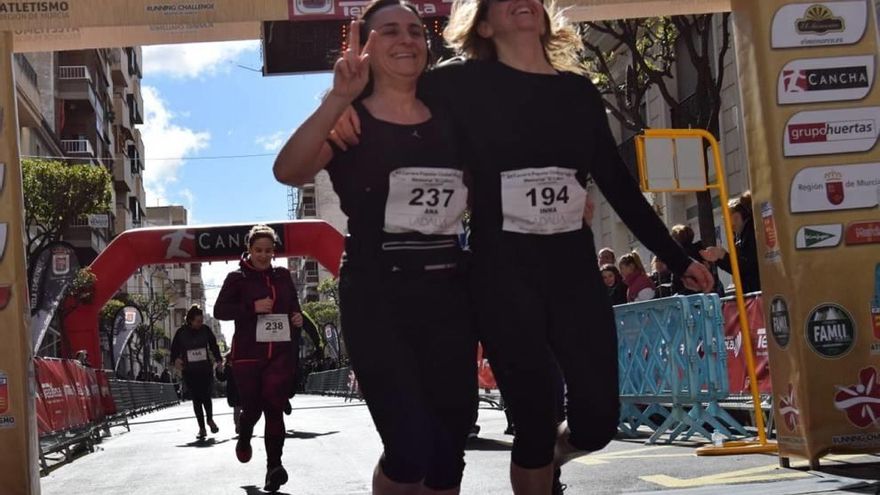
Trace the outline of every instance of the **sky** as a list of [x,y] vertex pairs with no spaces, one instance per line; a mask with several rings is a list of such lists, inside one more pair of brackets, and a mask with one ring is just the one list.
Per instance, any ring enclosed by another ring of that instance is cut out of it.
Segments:
[[[262,64],[260,44],[257,40],[228,42],[143,47],[143,76],[144,124],[139,126],[144,140],[146,165],[144,176],[147,206],[184,205],[188,211],[190,225],[269,222],[287,219],[287,187],[275,181],[271,171],[274,156],[294,129],[317,107],[320,95],[331,85],[331,74],[264,77],[260,71]],[[225,274],[237,267],[234,263],[203,264],[203,277],[206,288],[207,310],[211,312]],[[223,322],[223,333],[231,343],[232,322]]]

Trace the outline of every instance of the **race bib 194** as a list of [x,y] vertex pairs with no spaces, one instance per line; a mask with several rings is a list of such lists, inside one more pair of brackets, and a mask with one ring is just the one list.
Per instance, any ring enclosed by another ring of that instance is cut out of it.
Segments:
[[557,167],[545,167],[514,170],[501,173],[501,187],[503,222],[502,230],[510,232],[546,235],[579,230],[583,225],[583,213],[586,197],[586,191],[577,181],[576,170]]
[[394,170],[389,177],[389,192],[385,210],[385,220],[384,231],[390,233],[401,233],[416,232],[428,235],[454,235],[463,232],[462,218],[467,205],[467,189],[462,180],[462,171],[449,168],[409,167]]
[[291,334],[290,321],[288,315],[284,314],[262,314],[257,317],[256,342],[287,342],[291,341]]
[[207,352],[205,348],[201,348],[199,349],[193,349],[187,351],[187,361],[190,363],[205,361],[208,359]]

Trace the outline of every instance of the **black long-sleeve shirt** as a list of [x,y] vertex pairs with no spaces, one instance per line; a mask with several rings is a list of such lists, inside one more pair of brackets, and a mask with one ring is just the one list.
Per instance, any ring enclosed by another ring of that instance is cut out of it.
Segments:
[[205,371],[210,372],[212,368],[209,355],[214,357],[215,362],[222,362],[220,351],[215,337],[211,329],[204,325],[198,328],[193,328],[188,325],[183,325],[176,333],[172,342],[171,351],[171,363],[175,362],[179,358],[185,362],[185,371]]
[[496,61],[467,61],[447,64],[426,74],[421,83],[420,94],[427,101],[433,101],[450,109],[466,163],[473,179],[472,202],[472,239],[475,252],[479,252],[481,245],[509,242],[516,237],[503,232],[501,176],[503,172],[530,168],[557,167],[575,169],[577,182],[584,188],[590,175],[617,213],[635,235],[676,273],[684,273],[692,261],[669,235],[668,230],[647,201],[619,155],[608,121],[601,95],[588,78],[570,73],[547,75],[522,72]]

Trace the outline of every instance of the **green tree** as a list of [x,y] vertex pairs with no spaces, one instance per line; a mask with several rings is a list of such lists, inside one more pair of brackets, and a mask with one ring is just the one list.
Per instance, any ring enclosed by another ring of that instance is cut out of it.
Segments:
[[155,347],[153,343],[157,337],[167,336],[165,329],[159,324],[167,318],[171,310],[171,305],[169,297],[165,292],[151,294],[150,296],[136,295],[132,296],[132,302],[141,309],[145,323],[138,326],[135,331],[139,338],[132,346],[135,358],[143,367],[149,360],[145,355],[149,349]]
[[48,243],[61,239],[64,228],[74,220],[85,215],[104,213],[109,210],[112,194],[112,178],[109,172],[103,167],[88,164],[68,164],[58,161],[38,159],[22,159],[23,187],[28,256],[32,256]]
[[315,301],[311,302],[307,302],[303,304],[303,310],[310,315],[318,327],[320,328],[329,323],[336,325],[338,324],[339,312],[338,305],[334,302],[328,301]]
[[[609,112],[631,131],[639,132],[648,127],[641,109],[645,94],[652,87],[656,87],[673,113],[673,126],[705,129],[716,137],[720,138],[720,116],[725,74],[725,59],[730,48],[730,13],[594,22],[586,23],[585,45],[587,49],[585,63],[593,72],[595,81],[601,92],[609,96],[605,102]],[[693,94],[679,100],[667,84],[673,77],[673,68],[676,63],[690,63],[697,73]],[[716,243],[711,194],[707,191],[697,193],[698,213],[701,239],[710,246]],[[721,15],[721,34],[717,47],[712,45],[714,20]],[[615,64],[624,53],[630,61],[621,80]],[[680,46],[688,57],[684,60],[677,60],[675,49]]]
[[338,305],[338,280],[334,278],[328,278],[321,282],[320,283],[317,288],[318,293],[326,300]]

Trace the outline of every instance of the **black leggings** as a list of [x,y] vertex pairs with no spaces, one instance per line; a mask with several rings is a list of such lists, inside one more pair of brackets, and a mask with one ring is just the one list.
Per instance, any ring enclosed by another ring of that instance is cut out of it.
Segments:
[[205,415],[209,423],[213,422],[212,397],[213,376],[210,370],[208,371],[185,371],[183,377],[192,399],[194,412],[200,429],[205,429]]
[[384,272],[377,270],[360,270],[344,265],[341,271],[339,287],[342,330],[356,376],[384,446],[384,453],[380,461],[383,473],[393,481],[401,483],[422,483],[431,489],[444,490],[459,487],[464,467],[464,450],[468,433],[476,418],[477,389],[476,340],[468,323],[465,276],[456,269],[433,272]]
[[564,415],[559,411],[560,369],[566,386],[566,414],[571,431],[571,443],[578,448],[591,451],[602,449],[616,434],[619,416],[617,345],[613,311],[599,273],[589,233],[583,231],[547,237],[512,235],[490,251],[477,249],[472,278],[472,285],[478,310],[479,334],[492,364],[492,368],[511,413],[516,430],[512,459],[520,467],[532,469],[543,467],[552,462],[558,421]]

